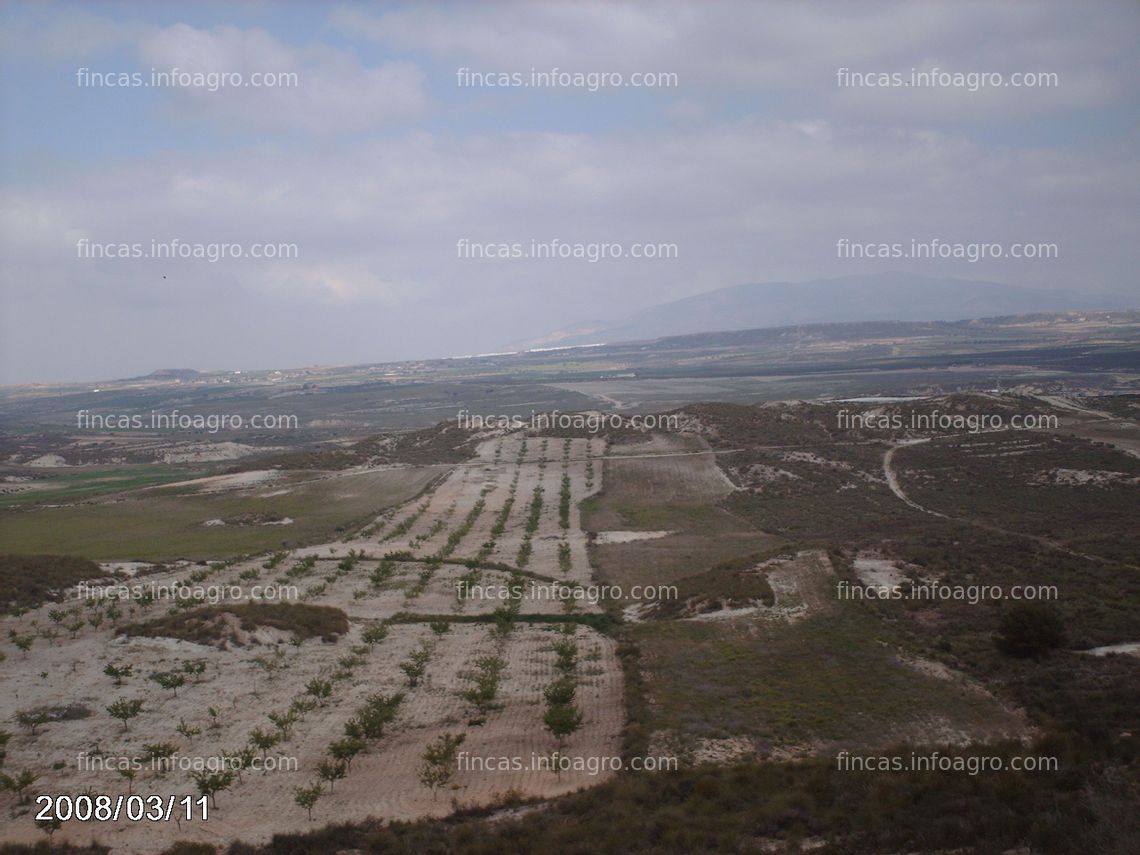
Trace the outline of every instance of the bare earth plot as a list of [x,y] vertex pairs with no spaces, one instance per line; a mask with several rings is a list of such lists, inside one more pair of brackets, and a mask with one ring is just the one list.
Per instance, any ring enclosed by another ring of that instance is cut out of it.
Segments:
[[[717,505],[735,489],[716,463],[716,457],[703,440],[691,435],[658,435],[648,442],[611,447],[604,462],[605,484],[603,491],[583,504],[584,528],[596,535],[591,548],[591,561],[601,579],[629,591],[635,585],[665,585],[708,569],[725,560],[772,547],[779,541]],[[637,539],[631,532],[643,532],[648,536]]]

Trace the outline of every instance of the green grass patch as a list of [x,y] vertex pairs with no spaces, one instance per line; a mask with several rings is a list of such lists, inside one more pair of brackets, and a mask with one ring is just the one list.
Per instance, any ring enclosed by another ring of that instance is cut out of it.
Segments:
[[[57,551],[98,560],[131,559],[166,561],[177,559],[218,559],[321,542],[363,524],[387,508],[413,498],[430,484],[440,471],[435,467],[384,470],[301,482],[285,482],[279,489],[265,484],[253,489],[202,494],[169,488],[132,494],[121,501],[85,503],[63,507],[0,511],[0,537],[10,552],[31,554]],[[290,525],[204,525],[208,519],[242,519],[247,514],[257,514],[259,519],[291,518]]]

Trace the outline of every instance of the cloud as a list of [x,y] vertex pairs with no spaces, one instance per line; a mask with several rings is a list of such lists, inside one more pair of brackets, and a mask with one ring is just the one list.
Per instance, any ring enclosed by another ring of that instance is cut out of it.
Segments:
[[[343,32],[371,39],[393,51],[415,52],[482,71],[562,68],[573,71],[676,71],[685,98],[700,92],[795,93],[795,105],[868,120],[936,122],[1052,114],[1135,101],[1135,89],[1126,82],[1140,75],[1140,61],[1134,48],[1140,35],[1140,16],[1127,4],[1099,4],[1095,17],[1073,4],[1049,3],[765,3],[718,2],[696,7],[688,3],[618,4],[606,2],[501,3],[408,6],[377,14],[354,6],[338,8],[331,23]],[[1021,71],[1056,73],[1061,85],[1054,89],[1001,87],[971,93],[952,88],[900,89],[839,89],[835,73],[841,66],[867,72],[910,72],[911,68],[1010,74]]]
[[[140,113],[128,127],[92,128],[85,118],[51,117],[82,143],[69,150],[30,121],[11,124],[5,146],[48,149],[44,168],[8,177],[0,195],[4,360],[9,376],[136,372],[162,364],[282,364],[488,351],[582,318],[615,318],[654,303],[745,282],[810,279],[900,266],[836,258],[835,241],[1058,242],[1062,257],[1051,261],[935,261],[908,266],[916,272],[1021,284],[1135,292],[1137,151],[1121,103],[1134,98],[1135,58],[1124,49],[1137,32],[1135,7],[1101,6],[1097,15],[1050,4],[527,4],[505,7],[477,4],[341,9],[334,14],[335,37],[321,30],[301,46],[271,28],[88,23],[90,34],[40,21],[28,41],[96,68],[98,52],[129,46],[140,67],[208,72],[297,72],[299,87],[162,90],[159,114],[196,131],[185,147],[153,114]],[[676,70],[683,86],[659,99],[601,94],[570,99],[562,93],[445,92],[447,111],[431,103],[429,82],[463,65],[487,69]],[[836,68],[896,70],[929,63],[953,70],[1059,70],[1062,90],[1019,99],[1000,91],[990,102],[958,92],[883,92],[837,88]],[[657,242],[678,244],[679,258],[668,261],[478,260],[457,258],[456,243],[470,241]],[[76,259],[76,240],[99,242],[296,243],[297,260]],[[972,124],[997,115],[1032,144],[1000,144]],[[109,157],[82,148],[94,133],[124,144]],[[97,356],[70,345],[90,327],[101,331]],[[1073,143],[1040,131],[1102,129]],[[230,129],[258,129],[257,142],[234,141]],[[26,57],[23,75],[57,74]],[[166,360],[146,356],[167,341],[178,344]],[[1088,111],[1108,107],[1103,123],[1087,122]],[[52,337],[26,319],[52,319]]]
[[0,29],[0,45],[7,56],[27,62],[45,62],[78,61],[139,42],[152,28],[148,25],[135,22],[122,22],[94,14],[77,7],[70,7],[64,12],[44,5],[33,12],[25,6],[26,16],[9,15]]
[[223,26],[206,30],[179,24],[157,30],[138,45],[140,60],[161,71],[174,69],[203,76],[208,85],[172,86],[167,92],[175,109],[191,119],[208,119],[221,123],[234,123],[264,129],[299,127],[311,132],[330,135],[411,120],[424,114],[427,105],[421,69],[409,63],[386,63],[377,67],[367,67],[348,53],[321,46],[292,48],[263,30]]

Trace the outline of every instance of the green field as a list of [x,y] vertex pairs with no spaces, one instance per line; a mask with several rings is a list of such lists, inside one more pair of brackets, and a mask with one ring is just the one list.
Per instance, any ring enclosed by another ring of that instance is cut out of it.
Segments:
[[978,736],[1014,723],[992,698],[962,689],[958,683],[924,675],[898,660],[896,642],[880,622],[853,603],[837,603],[833,612],[793,623],[742,621],[652,621],[635,627],[633,634],[650,669],[649,691],[654,700],[650,731],[671,730],[688,745],[695,738],[724,738],[743,735],[769,747],[873,746],[930,736],[938,742],[941,724]]
[[[99,560],[130,560],[217,559],[328,540],[388,508],[415,496],[447,467],[418,467],[382,470],[324,478],[284,482],[280,486],[205,494],[172,487],[140,491],[119,500],[0,512],[0,539],[8,552],[69,554]],[[290,518],[295,522],[285,525],[246,523],[206,526],[206,520],[229,520],[255,514],[257,520]],[[279,495],[263,495],[288,489]]]
[[36,489],[0,496],[0,509],[24,507],[44,503],[60,503],[90,498],[100,495],[131,490],[199,477],[206,472],[158,465],[130,466],[69,469],[34,482]]

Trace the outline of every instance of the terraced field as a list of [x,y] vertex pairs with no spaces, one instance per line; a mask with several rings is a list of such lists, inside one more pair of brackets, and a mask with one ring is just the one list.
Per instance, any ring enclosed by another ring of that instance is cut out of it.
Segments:
[[[601,613],[600,603],[574,595],[593,579],[576,505],[601,486],[602,441],[505,437],[486,440],[472,460],[453,468],[428,491],[362,524],[342,540],[217,564],[106,565],[144,575],[93,582],[68,600],[5,619],[4,629],[15,638],[33,638],[29,651],[3,661],[7,720],[47,713],[44,724],[11,739],[6,766],[31,771],[42,792],[149,792],[195,795],[201,790],[193,768],[153,772],[149,760],[129,780],[117,770],[160,750],[198,763],[240,753],[245,744],[262,745],[272,770],[245,769],[216,794],[217,807],[206,824],[183,823],[180,834],[191,841],[267,840],[272,833],[309,828],[308,812],[292,804],[297,788],[311,785],[324,769],[333,778],[312,812],[321,820],[410,819],[498,801],[510,792],[546,798],[604,779],[586,769],[550,770],[550,754],[560,747],[565,756],[617,757],[624,720],[621,673],[614,640],[578,622],[581,616]],[[560,679],[573,685],[573,707],[581,723],[558,739],[544,724],[544,689]],[[105,823],[100,836],[124,851],[155,851],[170,833],[152,823]],[[439,789],[422,784],[425,749],[445,734],[463,735],[462,750]],[[376,731],[354,749],[351,743],[370,702],[391,707]],[[14,839],[31,841],[40,836],[26,808],[16,810]],[[143,702],[136,715],[116,722],[107,709],[117,700]],[[172,587],[201,593],[208,604],[164,598]],[[157,593],[157,598],[110,599],[125,587]],[[250,603],[273,605],[274,614],[242,610]],[[67,828],[55,840],[84,836]]]

